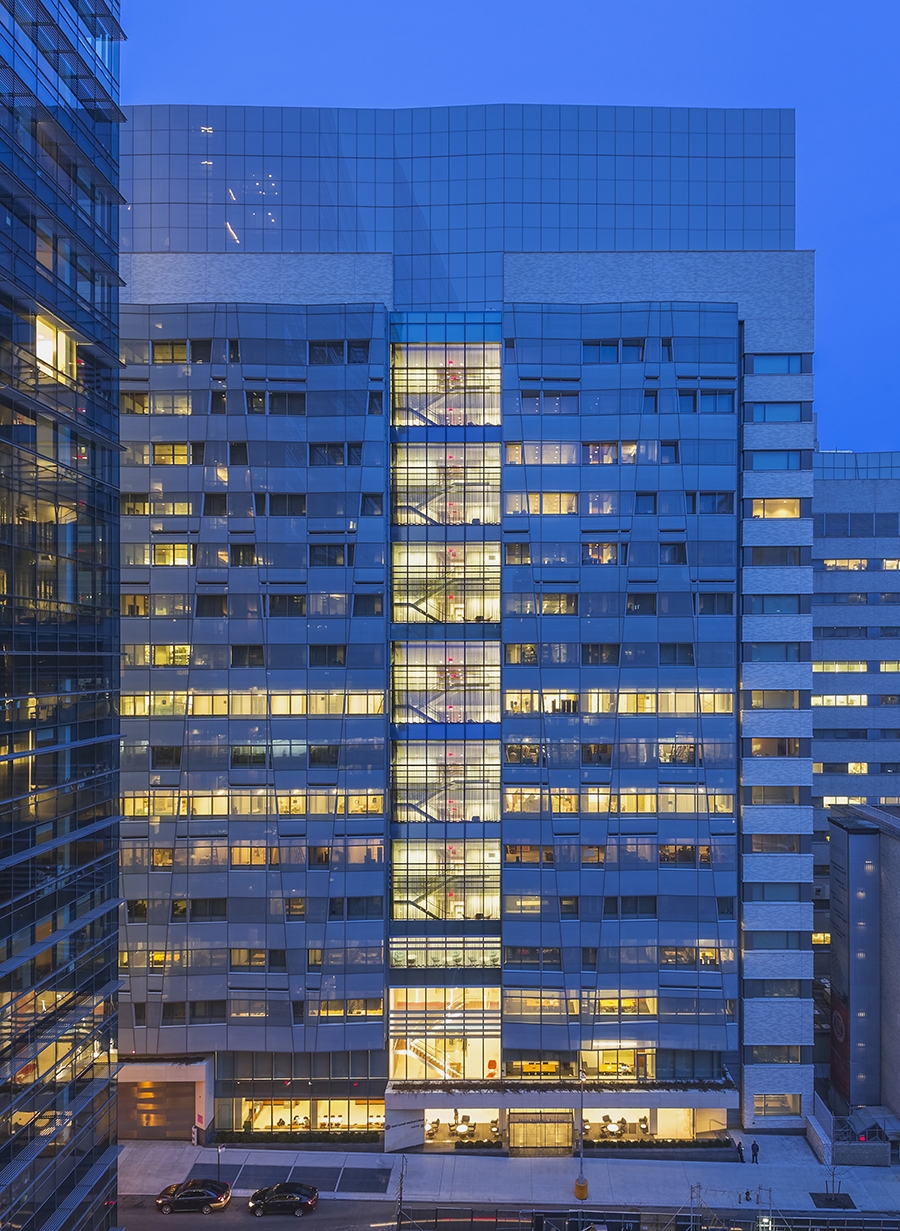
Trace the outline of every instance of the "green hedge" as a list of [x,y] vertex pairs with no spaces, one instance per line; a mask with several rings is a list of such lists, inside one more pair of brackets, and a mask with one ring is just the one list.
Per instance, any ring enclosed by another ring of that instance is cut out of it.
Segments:
[[340,1131],[254,1131],[218,1130],[216,1134],[216,1141],[220,1143],[288,1143],[298,1145],[309,1143],[345,1143],[349,1142],[372,1143],[381,1141],[383,1135],[376,1130]]
[[457,1140],[454,1144],[454,1148],[458,1150],[477,1149],[501,1149],[503,1145],[502,1140],[498,1139],[483,1140]]
[[584,1145],[586,1149],[628,1149],[643,1148],[712,1149],[720,1148],[734,1149],[734,1143],[731,1138],[697,1139],[663,1139],[648,1137],[642,1137],[638,1139],[595,1139],[585,1138]]

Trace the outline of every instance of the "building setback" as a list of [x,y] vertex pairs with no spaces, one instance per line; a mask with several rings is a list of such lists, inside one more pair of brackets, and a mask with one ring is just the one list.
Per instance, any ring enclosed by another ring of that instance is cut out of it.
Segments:
[[518,1148],[569,1146],[582,1073],[589,1135],[688,1137],[726,1127],[800,1129],[811,1110],[813,1075],[811,644],[813,256],[793,249],[793,113],[511,106],[393,112],[159,107],[132,109],[126,131],[122,338],[123,946],[123,1135],[384,1129],[386,1148],[447,1144],[465,1122]]
[[49,0],[39,7],[5,4],[0,36],[3,209],[0,213],[0,625],[4,733],[0,754],[0,1004],[2,1131],[0,1138],[0,1224],[29,1231],[104,1231],[113,1223],[116,1175],[115,1034],[118,788],[116,784],[118,655],[117,239],[119,194],[117,190],[118,2],[73,4]]

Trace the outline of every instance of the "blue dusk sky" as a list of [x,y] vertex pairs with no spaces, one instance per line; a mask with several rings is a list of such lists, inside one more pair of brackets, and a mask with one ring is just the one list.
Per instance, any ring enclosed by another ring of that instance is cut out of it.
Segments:
[[889,365],[897,362],[900,319],[898,198],[900,194],[900,91],[896,59],[900,38],[900,3],[886,0],[630,0],[316,0],[123,0],[122,100],[127,104],[176,103],[294,106],[411,107],[507,102],[698,107],[795,107],[797,114],[797,247],[818,250],[817,407],[821,448],[900,451],[900,416]]

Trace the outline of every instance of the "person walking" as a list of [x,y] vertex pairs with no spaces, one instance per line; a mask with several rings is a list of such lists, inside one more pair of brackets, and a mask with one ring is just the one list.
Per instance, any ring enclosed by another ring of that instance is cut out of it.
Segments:
[[737,1146],[737,1150],[740,1162],[743,1163],[745,1162],[743,1143],[740,1141],[738,1141]]
[[759,1158],[759,1147],[757,1142],[755,1139],[751,1144],[751,1162],[754,1164],[758,1164]]

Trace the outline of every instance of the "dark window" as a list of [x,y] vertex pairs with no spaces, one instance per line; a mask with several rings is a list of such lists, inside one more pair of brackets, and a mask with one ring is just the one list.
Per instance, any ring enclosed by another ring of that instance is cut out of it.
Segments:
[[346,916],[348,920],[361,919],[379,919],[383,917],[384,910],[383,903],[383,897],[379,895],[369,896],[351,896],[346,899]]
[[732,492],[699,492],[697,500],[697,511],[701,514],[732,514],[734,510],[734,496]]
[[744,463],[745,469],[753,471],[791,470],[799,470],[801,466],[801,453],[797,450],[763,450],[761,451],[749,451],[744,453]]
[[181,746],[159,745],[154,745],[150,747],[151,759],[151,769],[158,770],[172,770],[180,768],[182,750]]
[[311,668],[336,667],[344,667],[346,660],[346,645],[309,645],[309,664]]
[[212,344],[211,340],[200,340],[194,339],[190,341],[190,360],[192,364],[208,364],[211,360],[211,352]]
[[801,979],[746,979],[743,984],[746,997],[755,999],[782,998],[800,998],[802,994]]
[[246,391],[246,406],[248,414],[264,414],[266,409],[266,395],[264,391]]
[[362,464],[362,449],[363,447],[361,442],[349,442],[347,445],[347,455],[348,465],[353,466],[358,466]]
[[611,765],[612,753],[612,744],[605,744],[591,743],[582,745],[582,764],[590,766],[602,766],[607,767]]
[[800,662],[800,643],[788,642],[766,642],[764,643],[749,643],[746,648],[745,660],[752,662]]
[[248,465],[248,450],[246,442],[231,442],[229,445],[229,465],[236,466],[244,466]]
[[635,514],[656,514],[656,493],[643,493],[637,492],[634,498],[634,510]]
[[767,422],[771,423],[790,422],[800,422],[802,415],[802,404],[798,403],[758,403],[752,405],[747,413],[747,419],[751,422]]
[[232,544],[230,547],[230,563],[232,567],[253,567],[256,563],[256,557],[255,546],[252,544]]
[[361,516],[383,516],[383,497],[382,493],[363,493],[361,505]]
[[731,615],[733,611],[733,593],[699,593],[697,597],[697,609],[698,615]]
[[686,544],[680,542],[676,543],[659,543],[659,563],[662,565],[686,565],[687,561],[686,552]]
[[595,970],[597,966],[598,951],[597,947],[582,947],[582,960],[581,965],[583,970]]
[[559,898],[559,913],[562,918],[579,918],[579,900],[577,896],[564,896]]
[[301,417],[306,415],[306,394],[302,391],[286,391],[282,392],[269,392],[269,411],[270,415]]
[[583,341],[583,363],[618,363],[619,349],[618,338],[609,340]]
[[621,346],[621,361],[624,363],[643,361],[644,343],[644,339],[623,339]]
[[240,339],[230,339],[228,342],[228,362],[231,364],[236,364],[241,362],[240,343]]
[[327,744],[323,745],[309,745],[309,767],[329,768],[337,767],[339,760],[340,746],[336,744]]
[[225,516],[227,511],[227,496],[223,493],[208,493],[204,495],[203,506],[203,512],[204,516]]
[[368,396],[367,411],[368,415],[381,415],[383,412],[383,393],[379,390],[377,391],[370,391]]
[[195,922],[201,922],[224,921],[227,916],[227,898],[193,898],[189,902],[190,921]]
[[226,596],[217,594],[202,594],[197,596],[196,603],[196,617],[201,618],[223,618],[227,615]]
[[529,543],[514,543],[505,543],[504,552],[504,562],[508,565],[527,565],[531,563],[531,552]]
[[659,647],[659,665],[664,666],[673,665],[694,666],[694,646],[690,643],[661,643]]
[[303,594],[272,594],[269,599],[269,616],[277,618],[292,617],[301,617],[306,615],[307,607],[307,596]]
[[329,340],[327,341],[309,341],[309,365],[339,365],[344,363],[344,340]]
[[190,1002],[190,1024],[220,1024],[226,1021],[226,1000],[207,1000]]
[[800,614],[800,595],[748,595],[745,599],[745,613],[758,615],[789,614]]
[[224,415],[227,411],[227,401],[225,392],[221,390],[217,390],[210,393],[209,413],[212,415]]
[[143,923],[147,922],[147,900],[127,900],[126,905],[127,921],[130,923]]
[[341,567],[345,565],[346,554],[345,545],[341,544],[311,544],[310,549],[310,567]]
[[384,609],[384,598],[382,593],[374,593],[370,594],[355,594],[353,600],[353,615],[361,617],[368,616],[382,616]]
[[801,548],[797,546],[758,546],[750,548],[750,564],[755,567],[795,567],[801,564]]
[[[813,629],[813,639],[866,639],[869,630],[863,626],[818,626]],[[873,634],[877,631],[873,629]]]
[[351,364],[365,364],[369,362],[369,357],[370,343],[368,339],[362,340],[354,340],[350,339],[347,344],[347,361]]
[[264,649],[262,645],[231,645],[231,666],[236,668],[245,667],[264,667]]
[[272,493],[269,497],[269,515],[275,517],[294,517],[306,515],[306,495],[302,493]]
[[310,443],[310,466],[344,466],[344,443],[333,442],[335,443]]
[[753,374],[799,374],[802,369],[801,354],[757,354],[752,357],[752,367],[748,366],[748,370],[752,370]]
[[617,666],[619,661],[619,645],[615,643],[583,643],[582,648],[582,665],[591,666]]
[[204,442],[192,442],[190,448],[190,465],[203,465],[205,448]]
[[703,391],[699,392],[699,413],[734,413],[734,393],[730,391]]
[[650,593],[633,592],[626,595],[626,614],[633,615],[656,615],[656,594]]
[[174,1026],[185,1025],[186,1021],[186,1006],[185,1002],[164,1002],[162,1006],[162,1026]]
[[659,447],[659,464],[677,464],[678,460],[678,446],[677,442],[671,442],[661,441]]
[[642,896],[622,896],[621,901],[621,913],[623,918],[627,917],[650,918],[657,917],[657,900],[655,896],[640,895]]
[[265,768],[268,762],[267,745],[235,745],[231,747],[230,763],[233,768]]

